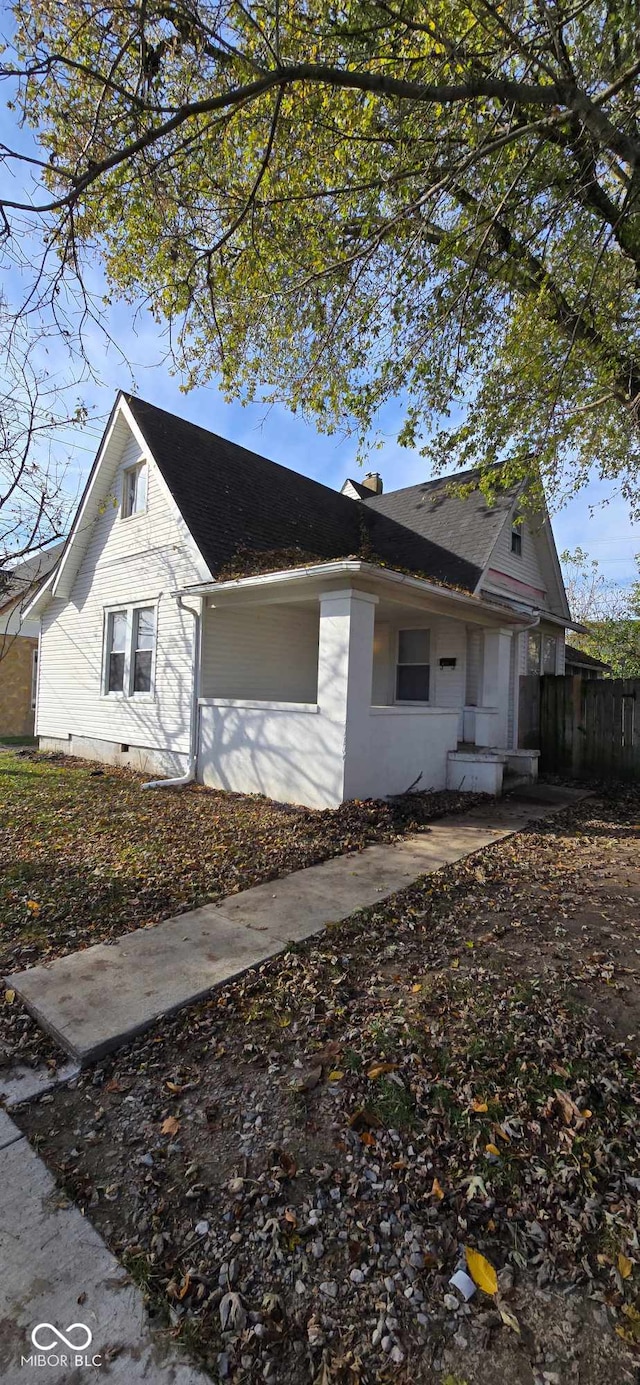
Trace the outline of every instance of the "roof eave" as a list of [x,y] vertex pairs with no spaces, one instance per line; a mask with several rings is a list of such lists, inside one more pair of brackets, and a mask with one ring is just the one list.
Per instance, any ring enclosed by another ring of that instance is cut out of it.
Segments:
[[175,591],[172,595],[203,595],[273,587],[278,585],[299,583],[311,579],[363,576],[394,586],[402,586],[439,599],[445,599],[467,610],[484,611],[499,619],[503,623],[516,626],[527,624],[528,617],[452,588],[395,570],[359,560],[329,560],[323,563],[240,578],[194,584]]

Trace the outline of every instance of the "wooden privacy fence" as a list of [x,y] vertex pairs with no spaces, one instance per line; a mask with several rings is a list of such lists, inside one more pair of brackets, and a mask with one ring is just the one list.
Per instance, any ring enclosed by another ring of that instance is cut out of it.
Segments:
[[540,770],[578,778],[585,777],[628,780],[640,779],[640,679],[583,679],[579,676],[544,676],[541,680],[540,711]]

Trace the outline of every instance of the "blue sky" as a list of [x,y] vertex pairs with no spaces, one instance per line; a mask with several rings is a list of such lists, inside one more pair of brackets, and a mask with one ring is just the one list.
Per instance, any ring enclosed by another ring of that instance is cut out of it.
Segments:
[[[355,460],[355,440],[320,434],[315,428],[281,406],[227,404],[213,385],[183,394],[179,379],[171,376],[167,366],[157,364],[162,352],[158,330],[150,318],[142,315],[134,332],[129,310],[121,304],[110,314],[110,329],[132,364],[135,389],[141,396],[279,462],[304,473],[329,486],[339,488],[347,475],[362,476],[363,472]],[[623,585],[636,576],[634,554],[640,551],[640,526],[631,524],[624,501],[611,496],[611,488],[595,480],[552,518],[558,550],[580,546],[598,561],[607,579]],[[427,461],[417,453],[400,447],[394,439],[403,412],[400,402],[388,409],[385,418],[386,439],[381,450],[371,451],[371,469],[381,473],[386,491],[410,485],[432,474]],[[130,376],[112,350],[104,354],[100,372],[105,385],[94,396],[97,407],[107,414],[117,387],[132,387]],[[86,471],[86,462],[76,453],[82,474]]]
[[[88,354],[97,379],[83,386],[81,394],[92,410],[92,419],[81,438],[77,433],[68,439],[71,461],[67,482],[72,494],[79,494],[97,446],[101,430],[118,388],[134,389],[140,396],[333,487],[339,487],[347,475],[363,475],[355,460],[355,440],[321,435],[315,428],[281,406],[227,404],[213,385],[182,394],[180,382],[163,362],[164,342],[150,315],[117,302],[103,313],[103,324],[121,350],[108,346],[106,336],[95,326],[87,335]],[[640,525],[632,526],[625,503],[611,494],[611,488],[595,480],[552,518],[558,550],[580,546],[598,561],[606,578],[622,585],[635,577],[634,553],[640,552]],[[383,447],[372,452],[370,469],[380,471],[386,491],[412,484],[432,474],[427,461],[415,452],[400,448],[395,440],[402,414],[402,400],[385,410]],[[15,148],[33,145],[29,133],[16,131],[12,114],[0,106],[0,140]],[[26,266],[22,278],[26,283],[38,248],[23,239],[18,249]],[[3,276],[3,289],[10,300],[20,294],[20,275],[11,271]],[[0,171],[0,181],[13,197],[26,191],[6,169]],[[58,353],[56,342],[49,351],[48,364],[64,371],[64,348]],[[103,291],[98,269],[91,276],[92,289],[99,294]]]

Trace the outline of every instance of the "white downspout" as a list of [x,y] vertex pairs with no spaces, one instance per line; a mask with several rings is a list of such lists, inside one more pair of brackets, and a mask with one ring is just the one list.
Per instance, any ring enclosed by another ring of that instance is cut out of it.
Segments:
[[188,768],[184,775],[175,778],[154,780],[143,783],[141,789],[182,788],[195,781],[197,772],[199,727],[199,700],[202,632],[202,607],[196,610],[185,604],[182,596],[179,592],[176,597],[179,608],[194,616],[194,646],[191,711],[190,720],[190,755]]

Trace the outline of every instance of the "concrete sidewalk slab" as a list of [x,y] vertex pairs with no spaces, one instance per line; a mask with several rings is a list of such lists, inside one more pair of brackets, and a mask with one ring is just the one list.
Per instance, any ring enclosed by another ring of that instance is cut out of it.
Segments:
[[44,1065],[34,1068],[26,1064],[19,1063],[13,1064],[4,1071],[0,1070],[0,1102],[9,1110],[43,1095],[68,1082],[80,1072],[77,1062],[69,1061],[52,1069]]
[[112,944],[102,944],[7,978],[7,985],[14,989],[36,1020],[81,1064],[87,1064],[123,1044],[164,1016],[209,994],[216,987],[300,941],[321,933],[323,929],[408,887],[420,876],[432,873],[526,827],[530,821],[551,815],[585,797],[585,791],[542,786],[534,794],[520,795],[439,820],[422,833],[389,845],[375,845],[248,889],[215,904],[177,916],[152,928],[133,931]]
[[155,927],[132,931],[113,943],[98,945],[66,956],[48,966],[34,967],[13,978],[10,983],[36,1020],[80,1063],[92,1062],[151,1025],[158,1018],[210,993],[218,984],[284,949],[284,943],[267,935],[251,934],[216,910],[207,908],[182,914]]
[[4,1150],[7,1146],[22,1138],[21,1133],[18,1128],[3,1110],[0,1110],[0,1151]]
[[[49,1385],[65,1385],[103,1378],[113,1385],[207,1385],[208,1379],[153,1331],[140,1293],[89,1222],[75,1206],[67,1206],[47,1169],[15,1125],[4,1115],[0,1129],[12,1128],[12,1137],[0,1150],[0,1258],[3,1270],[0,1280],[0,1378],[4,1385],[24,1385],[27,1381],[43,1379]],[[52,1364],[20,1364],[37,1352],[30,1335],[40,1323],[38,1338],[44,1348],[52,1341],[51,1352],[41,1352]],[[55,1333],[65,1334],[76,1346],[91,1341],[81,1355],[89,1357],[89,1364],[80,1365]],[[100,1364],[90,1365],[92,1357],[100,1357]]]

